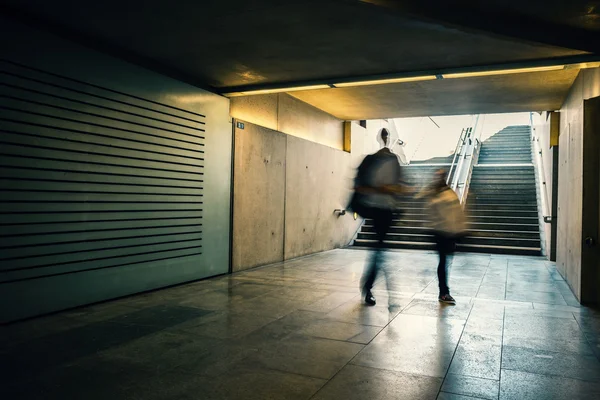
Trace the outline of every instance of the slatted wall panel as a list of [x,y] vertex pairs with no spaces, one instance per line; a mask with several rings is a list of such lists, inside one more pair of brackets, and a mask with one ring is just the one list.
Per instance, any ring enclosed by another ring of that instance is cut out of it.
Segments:
[[101,269],[115,269],[134,264],[185,257],[201,257],[202,247],[205,116],[200,114],[15,63],[0,60],[0,285],[7,283]]

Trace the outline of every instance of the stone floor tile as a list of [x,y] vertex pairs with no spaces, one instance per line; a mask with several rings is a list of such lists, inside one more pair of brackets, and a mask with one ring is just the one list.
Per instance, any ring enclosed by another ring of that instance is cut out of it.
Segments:
[[339,292],[335,292],[328,295],[316,301],[301,307],[302,310],[314,311],[319,312],[329,312],[351,300],[359,300],[360,296],[357,290],[355,293]]
[[502,368],[507,369],[546,375],[556,376],[598,382],[600,383],[600,361],[593,355],[585,355],[573,353],[560,353],[543,350],[538,350],[508,346],[504,346],[502,357]]
[[355,400],[429,400],[436,398],[442,379],[408,374],[380,369],[364,367],[353,365],[347,365],[315,395],[314,400],[336,400],[340,399]]
[[561,318],[538,316],[516,315],[509,315],[505,316],[504,333],[505,337],[540,338],[545,338],[553,340],[578,340],[585,338],[584,332],[581,330],[577,321]]
[[544,337],[534,338],[513,337],[505,336],[503,342],[504,347],[508,346],[517,347],[535,350],[546,351],[561,353],[572,353],[584,355],[592,355],[594,353],[592,348],[586,339],[572,340],[563,340],[549,339]]
[[303,335],[351,342],[363,344],[367,344],[383,329],[382,327],[354,324],[329,320],[319,320],[312,323],[298,331],[298,333]]
[[542,399],[563,400],[587,400],[600,398],[600,384],[576,379],[572,379],[554,376],[549,376],[517,371],[506,370],[502,370],[500,384],[500,400],[538,400]]
[[483,400],[485,399],[475,397],[457,394],[445,392],[440,392],[437,398],[437,400]]
[[500,372],[502,348],[500,337],[465,333],[461,338],[448,372],[457,375],[463,375],[488,379],[499,379]]
[[562,295],[558,291],[548,293],[544,292],[524,291],[515,292],[507,290],[506,295],[506,299],[516,301],[537,302],[541,303],[563,305],[567,305],[567,304]]
[[450,318],[466,320],[469,314],[472,304],[468,302],[462,302],[457,299],[457,305],[449,305],[438,302],[436,298],[429,299],[431,300],[419,299],[413,300],[407,307],[402,310],[402,314],[417,315],[444,318]]
[[474,397],[484,399],[495,400],[498,398],[499,390],[499,380],[495,380],[485,379],[461,375],[448,374],[445,379],[442,386],[441,391],[456,394]]
[[330,379],[357,354],[365,347],[359,344],[334,340],[297,335],[293,335],[279,342],[272,342],[269,346],[265,346],[257,353],[244,360],[249,367],[256,366],[324,379]]

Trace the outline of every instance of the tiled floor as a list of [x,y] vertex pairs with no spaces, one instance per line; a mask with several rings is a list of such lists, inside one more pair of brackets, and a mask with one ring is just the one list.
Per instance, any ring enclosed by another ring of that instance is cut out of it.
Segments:
[[458,303],[455,307],[437,303],[436,254],[425,252],[389,252],[385,273],[376,284],[377,307],[363,306],[357,289],[368,252],[360,250],[337,250],[229,276],[221,277],[2,327],[0,399],[320,399],[437,399],[442,400],[525,399],[600,399],[600,312],[580,307],[552,263],[536,258],[466,254],[456,255],[450,273],[450,287]]

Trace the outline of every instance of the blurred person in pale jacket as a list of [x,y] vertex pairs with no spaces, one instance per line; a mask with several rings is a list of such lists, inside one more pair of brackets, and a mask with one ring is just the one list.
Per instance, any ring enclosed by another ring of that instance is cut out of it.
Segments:
[[437,271],[439,287],[439,301],[445,303],[452,304],[456,304],[455,299],[450,295],[450,291],[448,285],[448,264],[450,264],[450,257],[454,252],[457,240],[464,236],[466,232],[466,220],[459,200],[457,194],[446,184],[446,171],[442,169],[435,172],[434,179],[431,185],[419,193],[416,197],[427,197],[429,201],[428,208],[431,225],[436,242],[436,246],[439,256],[439,262]]

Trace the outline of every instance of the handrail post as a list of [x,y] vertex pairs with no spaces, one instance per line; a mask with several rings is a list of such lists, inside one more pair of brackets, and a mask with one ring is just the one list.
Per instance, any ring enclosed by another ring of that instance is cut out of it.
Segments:
[[464,131],[468,128],[463,128],[460,135],[459,139],[455,148],[455,150],[452,162],[447,176],[446,183],[448,185],[454,168],[456,158],[460,148],[463,141],[463,134],[466,132]]

